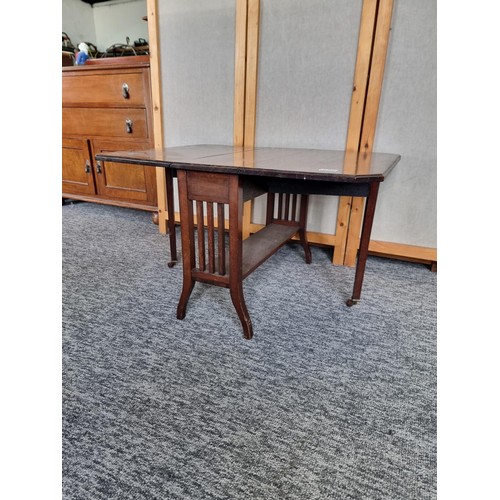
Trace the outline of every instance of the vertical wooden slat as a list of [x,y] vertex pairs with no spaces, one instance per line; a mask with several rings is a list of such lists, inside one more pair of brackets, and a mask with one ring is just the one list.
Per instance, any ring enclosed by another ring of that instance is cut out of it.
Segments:
[[271,223],[274,218],[275,200],[275,194],[268,191],[267,195],[267,199],[266,220],[266,225]]
[[289,220],[290,206],[290,195],[288,192],[285,196],[285,204],[284,219],[288,221]]
[[291,221],[296,221],[297,219],[297,200],[298,196],[297,194],[293,194],[292,197]]
[[[373,48],[372,60],[364,114],[360,145],[360,153],[367,155],[372,151],[375,134],[384,73],[389,41],[393,6],[393,0],[379,0],[378,13]],[[347,238],[344,265],[351,267],[355,265],[360,239],[360,232],[363,215],[364,198],[353,198]]]
[[214,221],[213,202],[207,202],[207,219],[208,241],[208,269],[210,273],[215,273],[215,254],[214,231]]
[[278,219],[282,219],[283,207],[283,193],[279,193],[278,196],[278,210],[277,217]]
[[198,252],[199,270],[204,271],[206,267],[205,262],[205,245],[203,217],[203,201],[196,201],[197,230],[198,238]]
[[224,203],[218,203],[217,205],[218,211],[217,215],[218,225],[218,252],[219,272],[220,276],[225,274],[225,242],[224,219]]
[[[376,21],[378,0],[364,0],[362,8],[355,69],[346,144],[346,152],[358,152],[360,143],[366,96],[370,71],[370,66],[372,55],[372,46]],[[340,197],[339,202],[335,235],[336,241],[332,262],[336,265],[343,265],[345,256],[349,223],[352,203],[352,197]],[[344,169],[347,174],[354,168],[348,162]]]
[[[162,103],[160,60],[160,52],[158,32],[157,5],[157,0],[147,0],[147,15],[150,61],[151,87],[153,118],[153,126],[154,148],[163,148]],[[167,230],[167,221],[170,216],[174,218],[174,214],[168,214],[165,169],[156,167],[157,196],[158,210],[158,221],[160,233],[166,234]]]

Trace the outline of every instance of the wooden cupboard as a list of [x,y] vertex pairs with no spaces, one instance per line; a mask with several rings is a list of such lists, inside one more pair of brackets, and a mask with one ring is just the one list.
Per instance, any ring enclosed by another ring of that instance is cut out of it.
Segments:
[[158,212],[156,174],[154,169],[131,164],[125,168],[112,163],[95,161],[95,154],[109,151],[146,149],[154,146],[153,135],[149,55],[130,57],[89,60],[84,66],[62,67],[62,197],[129,207]]

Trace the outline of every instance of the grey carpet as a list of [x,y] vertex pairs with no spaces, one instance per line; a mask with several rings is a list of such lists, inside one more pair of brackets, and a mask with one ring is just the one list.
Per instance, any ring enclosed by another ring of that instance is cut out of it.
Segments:
[[167,269],[168,241],[152,223],[150,214],[129,209],[83,203],[63,206],[63,492],[64,500],[187,499],[389,499],[436,499],[436,275],[422,265],[372,257],[368,259],[362,303],[350,309],[344,305],[352,289],[354,269],[330,265],[331,250],[313,247],[313,264],[305,265],[300,245],[288,244],[244,281],[244,290],[256,337],[251,341],[243,340],[241,327],[226,289],[196,284],[184,321],[174,318],[182,279],[181,265]]

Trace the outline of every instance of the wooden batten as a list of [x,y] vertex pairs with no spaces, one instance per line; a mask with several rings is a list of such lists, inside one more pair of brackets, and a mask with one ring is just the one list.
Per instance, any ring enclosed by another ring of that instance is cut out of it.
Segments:
[[[236,0],[235,65],[234,114],[234,145],[254,147],[255,143],[256,103],[257,86],[259,25],[260,21],[260,0]],[[252,200],[244,203],[243,214],[243,238],[246,239],[250,235]]]
[[[163,148],[162,100],[161,87],[160,52],[158,30],[157,7],[157,0],[147,0],[147,14],[150,60],[151,86],[153,120],[154,148]],[[167,232],[167,220],[170,215],[167,210],[166,176],[164,168],[156,168],[157,191],[158,205],[158,219],[159,231],[164,234]]]
[[363,120],[363,124],[360,147],[360,152],[372,152],[374,139],[382,87],[387,53],[390,35],[393,6],[393,0],[379,0],[379,6],[373,48],[372,63],[371,65],[368,90]]
[[236,5],[235,44],[235,76],[234,101],[233,142],[235,146],[243,146],[244,142],[245,114],[245,96],[246,74],[246,57],[247,35],[247,6],[248,0],[237,0]]
[[[353,152],[358,152],[360,147],[361,135],[369,80],[373,41],[377,16],[377,9],[379,0],[364,0],[362,8],[355,70],[346,143],[346,151]],[[352,197],[342,196],[339,201],[336,229],[337,244],[334,249],[333,260],[334,265],[344,265],[348,233],[353,201]],[[349,170],[349,165],[346,165],[347,170]]]
[[[359,151],[367,154],[372,151],[376,128],[380,100],[382,89],[385,66],[390,34],[393,5],[393,0],[379,0],[374,38],[372,58],[370,69],[369,81],[364,112]],[[344,265],[353,267],[356,263],[357,252],[359,247],[360,233],[365,202],[363,198],[353,198],[352,203],[346,244],[345,248]]]
[[254,147],[255,142],[256,107],[257,87],[258,63],[259,37],[260,9],[260,0],[248,0],[247,29],[246,60],[245,108],[245,117],[244,146],[249,147]]
[[396,243],[371,240],[369,246],[369,253],[375,255],[390,257],[398,259],[435,264],[437,261],[437,252],[436,248],[426,247]]
[[372,46],[376,19],[378,0],[364,0],[361,15],[356,62],[352,93],[347,137],[346,142],[346,151],[359,151],[363,121],[372,57]]

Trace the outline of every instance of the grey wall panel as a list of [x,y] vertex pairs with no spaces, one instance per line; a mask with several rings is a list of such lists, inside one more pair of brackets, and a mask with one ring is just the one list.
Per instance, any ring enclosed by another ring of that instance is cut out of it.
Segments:
[[212,0],[205,2],[194,0],[158,0],[158,13],[161,54],[161,70],[163,101],[163,119],[165,142],[167,146],[203,143],[233,144],[234,53],[235,33],[235,0]]
[[[350,103],[355,66],[362,0],[312,0],[305,2],[301,0],[261,0],[261,16],[257,103],[256,146],[302,147],[326,149],[344,149],[347,135]],[[333,234],[335,230],[338,199],[334,198],[314,196],[311,200],[308,221],[308,230]],[[262,222],[264,218],[263,203],[255,204],[253,218],[255,222]]]
[[393,14],[392,29],[374,147],[375,151],[401,153],[402,160],[381,187],[372,235],[371,239],[436,248],[437,178],[436,111],[436,0],[396,0]]
[[[322,0],[261,0],[261,19],[257,106],[256,145],[342,149],[345,145],[362,1]],[[436,247],[436,0],[396,0],[374,150],[401,153],[404,158],[382,186],[372,237],[378,240]],[[165,145],[174,145],[205,142],[231,144],[233,139],[235,0],[213,0],[206,2],[191,0],[159,0],[158,11],[160,29]],[[334,233],[338,199],[330,197],[312,197],[308,224],[311,231]],[[263,203],[256,203],[253,221],[264,222]]]

